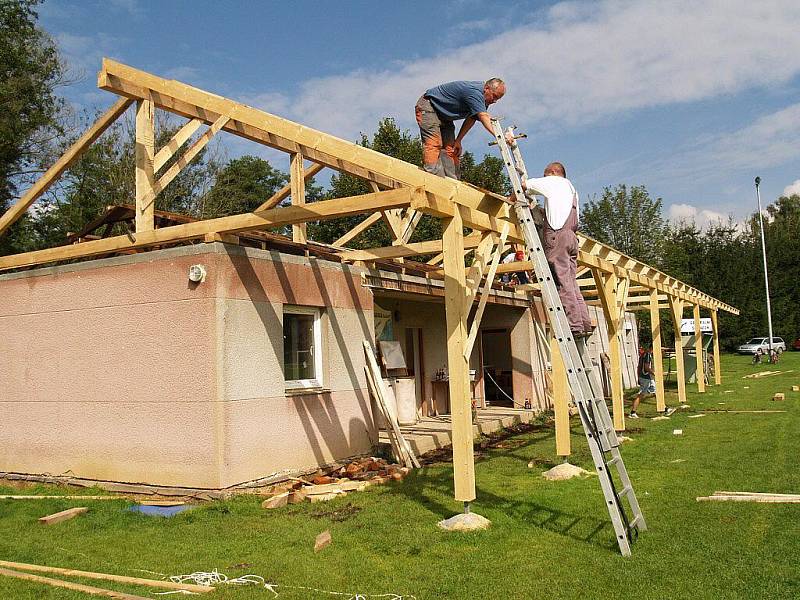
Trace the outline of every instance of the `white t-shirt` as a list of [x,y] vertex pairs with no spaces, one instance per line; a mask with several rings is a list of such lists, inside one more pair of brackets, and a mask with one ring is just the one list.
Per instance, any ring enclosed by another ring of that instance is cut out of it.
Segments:
[[531,178],[526,181],[527,194],[542,195],[545,199],[544,208],[548,223],[554,229],[560,229],[565,225],[570,213],[574,194],[577,200],[577,192],[569,180],[563,177],[550,175],[545,177],[537,178]]

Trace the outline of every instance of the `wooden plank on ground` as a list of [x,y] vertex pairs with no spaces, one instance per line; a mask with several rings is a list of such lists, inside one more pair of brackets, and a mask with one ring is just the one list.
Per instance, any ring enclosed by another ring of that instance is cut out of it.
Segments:
[[122,600],[153,600],[146,597],[95,587],[27,573],[19,572],[4,568],[0,568],[0,575],[61,588],[77,591],[90,595],[107,597]]
[[46,525],[53,525],[76,517],[81,514],[86,513],[89,509],[86,507],[74,507],[60,512],[43,517],[38,519],[39,523]]
[[97,580],[113,581],[119,583],[129,584],[155,588],[174,590],[184,590],[196,593],[206,593],[214,591],[213,587],[182,583],[177,583],[167,580],[156,580],[110,574],[32,564],[22,563],[0,560],[0,567],[23,571],[39,572]]

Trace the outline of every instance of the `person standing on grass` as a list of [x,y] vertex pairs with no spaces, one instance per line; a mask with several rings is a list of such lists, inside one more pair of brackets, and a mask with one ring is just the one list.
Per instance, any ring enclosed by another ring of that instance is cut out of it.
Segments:
[[[633,401],[629,418],[639,418],[637,411],[642,398],[648,395],[652,395],[656,393],[655,380],[654,362],[652,350],[652,344],[648,344],[640,356],[637,368],[639,391]],[[676,409],[665,408],[664,413],[667,416],[673,413]]]
[[572,183],[567,179],[564,165],[559,162],[552,162],[545,168],[543,177],[523,180],[521,184],[527,195],[540,195],[544,197],[544,210],[545,216],[542,231],[542,240],[544,252],[551,270],[564,311],[574,337],[588,337],[594,329],[587,307],[577,281],[577,267],[578,245],[577,233],[578,223],[578,194]]
[[[460,179],[459,165],[463,138],[478,120],[494,139],[490,115],[487,111],[489,106],[503,97],[506,91],[506,84],[500,78],[491,78],[485,82],[479,81],[454,81],[430,88],[420,97],[415,107],[416,120],[419,126],[423,145],[423,162],[425,170],[436,175]],[[464,120],[457,136],[455,134],[454,120]]]

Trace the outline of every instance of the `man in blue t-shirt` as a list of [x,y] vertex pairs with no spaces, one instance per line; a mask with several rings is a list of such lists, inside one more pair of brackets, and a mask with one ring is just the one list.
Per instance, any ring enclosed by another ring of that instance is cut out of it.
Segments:
[[[420,129],[423,146],[423,161],[425,170],[440,176],[445,176],[460,179],[459,161],[462,150],[462,140],[476,121],[480,121],[489,133],[494,137],[489,114],[486,108],[504,96],[506,90],[505,82],[498,78],[492,78],[485,82],[477,81],[454,81],[430,88],[420,98],[415,106],[416,119]],[[464,119],[457,137],[453,121]]]

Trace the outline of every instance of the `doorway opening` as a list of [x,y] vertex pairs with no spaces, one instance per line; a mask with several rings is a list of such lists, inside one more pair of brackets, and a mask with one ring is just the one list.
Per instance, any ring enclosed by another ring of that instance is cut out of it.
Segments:
[[485,376],[484,385],[486,404],[492,406],[513,407],[513,368],[511,346],[510,331],[506,329],[487,329],[481,331],[482,358],[483,362],[482,367]]

